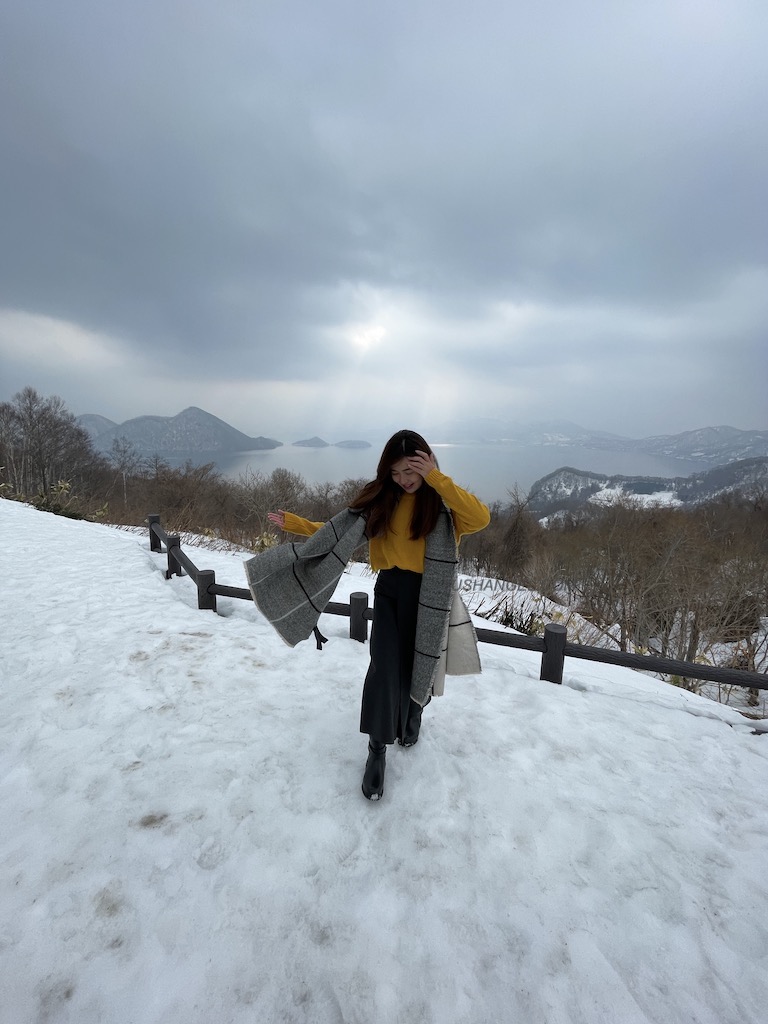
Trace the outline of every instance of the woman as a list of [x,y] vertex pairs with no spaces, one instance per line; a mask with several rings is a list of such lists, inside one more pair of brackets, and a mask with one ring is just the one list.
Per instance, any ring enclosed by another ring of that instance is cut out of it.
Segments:
[[[443,599],[432,598],[432,581],[442,574],[443,581],[450,579],[455,602],[456,544],[461,536],[486,528],[490,519],[489,508],[439,470],[435,457],[424,438],[411,430],[400,430],[387,442],[380,458],[375,479],[365,485],[348,510],[364,518],[371,568],[378,571],[370,649],[370,664],[363,687],[360,730],[369,736],[369,751],[361,787],[367,799],[379,799],[383,792],[387,745],[397,741],[407,748],[418,741],[423,708],[431,698],[440,651],[433,655],[436,633],[446,636],[449,610]],[[310,537],[324,526],[282,510],[267,515],[271,522],[289,532]],[[414,664],[416,656],[427,663],[414,688]],[[420,601],[426,563],[430,586],[429,599]],[[426,693],[424,679],[432,683]]]

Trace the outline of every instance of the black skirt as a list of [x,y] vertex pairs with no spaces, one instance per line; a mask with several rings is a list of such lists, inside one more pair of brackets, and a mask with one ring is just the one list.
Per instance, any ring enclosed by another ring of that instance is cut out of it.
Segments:
[[379,571],[374,591],[374,609],[370,648],[370,664],[363,687],[360,730],[380,742],[391,743],[403,737],[409,709],[411,680],[413,666],[418,605],[422,574],[397,568]]

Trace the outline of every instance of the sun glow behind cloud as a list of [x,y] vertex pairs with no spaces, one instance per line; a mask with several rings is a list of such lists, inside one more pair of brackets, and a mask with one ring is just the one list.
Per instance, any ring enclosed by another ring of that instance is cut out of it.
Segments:
[[372,323],[368,324],[359,324],[351,326],[348,331],[347,336],[353,347],[362,353],[366,353],[371,349],[377,346],[384,340],[387,335],[387,330],[381,324]]

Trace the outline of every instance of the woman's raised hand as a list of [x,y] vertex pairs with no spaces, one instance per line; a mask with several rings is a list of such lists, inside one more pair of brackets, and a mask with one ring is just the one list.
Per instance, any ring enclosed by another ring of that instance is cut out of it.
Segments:
[[408,457],[408,462],[409,466],[423,477],[426,477],[432,469],[436,468],[436,462],[434,454],[417,451],[414,455]]
[[275,512],[269,512],[267,515],[268,520],[281,529],[285,529],[285,513],[282,509]]

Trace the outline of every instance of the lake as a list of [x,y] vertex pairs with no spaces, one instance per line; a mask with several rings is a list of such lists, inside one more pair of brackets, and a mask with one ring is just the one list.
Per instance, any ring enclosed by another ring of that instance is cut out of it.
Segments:
[[[534,482],[549,473],[564,466],[597,473],[670,477],[684,476],[709,467],[707,463],[695,460],[683,460],[632,452],[617,452],[571,446],[539,446],[504,444],[446,444],[433,446],[442,471],[486,502],[507,500],[508,492],[516,487],[526,495]],[[353,449],[334,447],[316,448],[285,445],[277,449],[246,452],[212,458],[217,468],[226,478],[236,479],[250,470],[268,475],[278,467],[299,473],[308,484],[337,483],[348,478],[373,478],[381,448]]]

